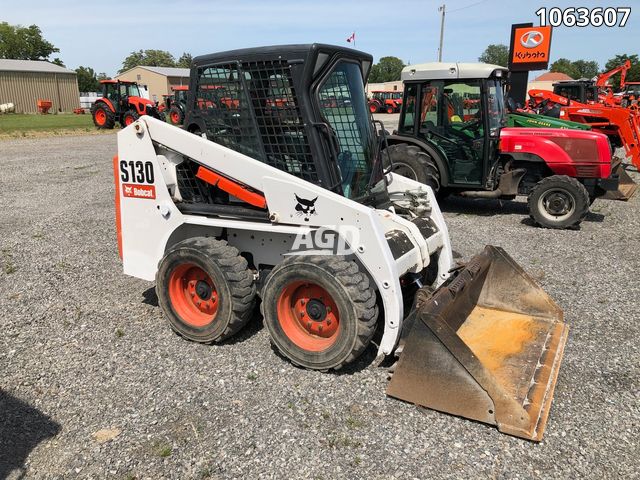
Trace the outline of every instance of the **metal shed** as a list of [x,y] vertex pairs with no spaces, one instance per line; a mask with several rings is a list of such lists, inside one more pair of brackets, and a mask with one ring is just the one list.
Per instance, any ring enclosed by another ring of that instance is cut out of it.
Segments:
[[0,59],[0,103],[15,103],[16,113],[37,113],[37,99],[52,100],[53,106],[50,112],[70,112],[79,107],[79,93],[76,72],[45,61],[39,61],[4,59]]

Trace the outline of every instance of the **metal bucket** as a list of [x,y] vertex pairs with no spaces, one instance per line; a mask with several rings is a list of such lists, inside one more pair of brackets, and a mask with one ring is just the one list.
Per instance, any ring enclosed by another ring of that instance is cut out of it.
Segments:
[[608,191],[602,198],[606,199],[619,200],[625,201],[630,199],[634,194],[638,186],[626,171],[624,163],[620,162],[613,170],[613,174],[618,176],[619,184],[618,189],[614,191]]
[[561,309],[554,302],[517,263],[500,248],[487,246],[483,252],[472,259],[451,283],[447,284],[421,303],[419,298],[429,296],[423,291],[418,294],[417,306],[407,320],[405,335],[401,341],[401,354],[387,389],[387,395],[433,409],[495,425],[501,432],[536,441],[541,441],[546,424],[568,332]]

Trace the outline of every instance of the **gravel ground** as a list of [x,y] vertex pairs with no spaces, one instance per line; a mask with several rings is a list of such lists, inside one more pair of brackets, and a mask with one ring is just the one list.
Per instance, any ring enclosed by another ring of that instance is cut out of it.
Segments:
[[271,351],[266,330],[258,317],[235,340],[213,347],[186,342],[171,332],[157,307],[151,284],[122,275],[115,241],[111,158],[117,148],[115,135],[6,141],[0,144],[0,257],[0,478],[173,478],[517,478],[638,477],[639,381],[638,328],[640,197],[627,203],[598,200],[579,231],[550,231],[529,226],[525,201],[507,202],[454,199],[443,202],[454,248],[465,260],[489,243],[503,246],[560,303],[571,330],[544,441],[539,445],[507,436],[488,426],[416,407],[385,397],[386,371],[371,364],[375,353],[370,349],[356,365],[336,375],[297,369]]

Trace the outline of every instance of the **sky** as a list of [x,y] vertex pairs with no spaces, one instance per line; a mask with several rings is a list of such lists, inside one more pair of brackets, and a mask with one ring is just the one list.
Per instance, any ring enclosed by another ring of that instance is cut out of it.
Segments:
[[[419,63],[436,60],[440,30],[439,6],[446,3],[443,61],[475,61],[488,44],[509,43],[511,23],[539,22],[535,12],[540,7],[565,7],[577,5],[573,1],[489,0],[239,0],[154,0],[108,0],[89,7],[93,2],[68,0],[0,0],[0,20],[11,24],[38,25],[46,39],[60,49],[59,56],[67,67],[90,66],[96,71],[115,75],[129,52],[141,49],[158,49],[170,51],[177,59],[184,51],[195,56],[232,49],[266,45],[318,42],[349,46],[345,39],[356,32],[356,47],[373,55],[375,60],[390,55],[399,57],[406,63]],[[554,29],[550,61],[560,58],[596,60],[602,69],[608,59],[619,53],[640,54],[640,0],[627,0],[620,2],[581,0],[579,4],[584,7],[631,5],[633,9],[626,28],[560,27]]]

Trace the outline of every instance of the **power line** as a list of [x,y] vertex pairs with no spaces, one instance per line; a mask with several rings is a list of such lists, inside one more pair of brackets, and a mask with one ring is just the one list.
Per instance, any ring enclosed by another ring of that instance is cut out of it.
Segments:
[[469,8],[473,7],[486,2],[487,0],[480,0],[480,1],[470,4],[466,6],[451,10],[448,11],[448,13],[452,13],[455,12]]

